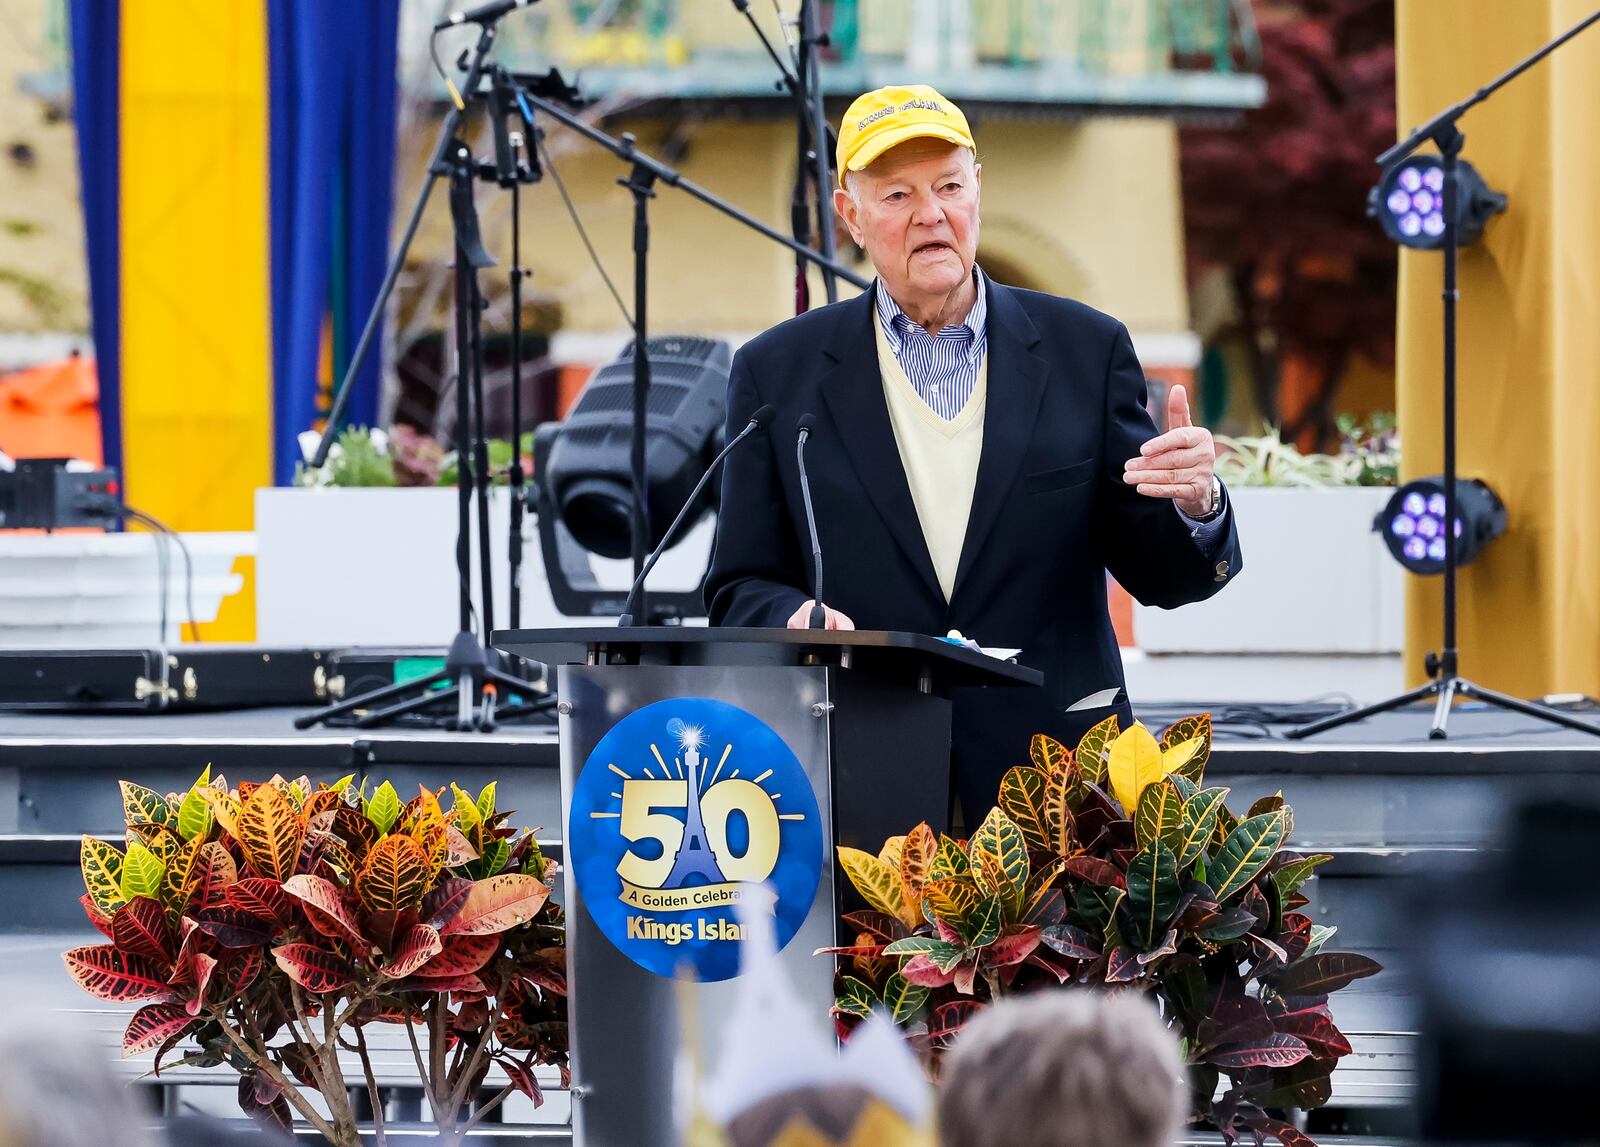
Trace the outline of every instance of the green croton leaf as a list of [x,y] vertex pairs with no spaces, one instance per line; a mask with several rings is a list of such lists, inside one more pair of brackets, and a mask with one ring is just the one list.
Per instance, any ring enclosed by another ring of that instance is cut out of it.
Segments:
[[1247,818],[1232,830],[1208,866],[1208,881],[1216,891],[1219,903],[1242,892],[1267,864],[1283,841],[1289,824],[1286,807]]
[[910,1023],[924,1007],[931,991],[926,987],[910,983],[897,971],[889,977],[884,990],[883,1002],[897,1024],[904,1025]]
[[165,869],[160,859],[142,844],[133,841],[129,847],[123,861],[121,876],[121,892],[124,899],[132,901],[135,897],[159,898]]
[[169,801],[162,795],[148,788],[122,780],[120,784],[126,825],[154,824],[171,825],[175,820],[175,813]]
[[1158,840],[1176,853],[1184,836],[1186,805],[1178,789],[1170,776],[1148,785],[1140,794],[1133,817],[1136,841],[1141,848],[1146,848]]
[[1124,939],[1139,951],[1148,951],[1160,941],[1177,906],[1181,890],[1174,853],[1162,840],[1156,840],[1141,850],[1130,863],[1127,872],[1127,892],[1122,911]]
[[185,794],[179,805],[176,818],[176,828],[185,841],[190,841],[208,834],[215,821],[210,802],[200,790],[207,786],[198,783]]
[[1186,870],[1200,860],[1215,835],[1219,813],[1230,790],[1224,786],[1198,790],[1186,800],[1184,808],[1185,827],[1175,848],[1179,870]]
[[376,790],[367,805],[366,814],[369,820],[378,830],[380,834],[387,833],[394,824],[400,813],[402,806],[397,793],[390,782],[385,781]]

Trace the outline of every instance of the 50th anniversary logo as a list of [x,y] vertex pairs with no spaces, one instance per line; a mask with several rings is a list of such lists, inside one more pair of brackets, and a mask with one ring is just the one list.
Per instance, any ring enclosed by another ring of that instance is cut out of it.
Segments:
[[740,931],[733,909],[743,900],[759,900],[774,913],[779,948],[795,935],[813,904],[824,858],[823,828],[814,791],[792,751],[770,727],[743,709],[709,698],[682,698],[648,705],[621,719],[596,745],[575,782],[568,826],[568,857],[584,904],[604,934],[628,957],[652,972],[672,976],[687,968],[701,980],[721,980],[737,974]]

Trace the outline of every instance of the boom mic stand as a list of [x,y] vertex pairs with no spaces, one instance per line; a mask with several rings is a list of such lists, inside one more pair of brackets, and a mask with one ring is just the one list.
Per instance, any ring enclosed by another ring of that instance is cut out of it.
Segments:
[[[776,87],[789,92],[796,104],[798,161],[791,205],[791,224],[794,240],[810,248],[811,221],[807,190],[808,174],[817,187],[816,218],[821,255],[831,263],[837,259],[830,198],[832,183],[830,160],[830,135],[823,108],[816,48],[829,44],[828,37],[817,30],[815,10],[811,0],[801,0],[799,52],[796,57],[797,76],[785,63],[750,10],[749,0],[733,0],[735,6],[745,17],[781,75]],[[807,258],[797,254],[796,275],[796,315],[809,310],[809,289],[806,277]],[[838,301],[835,272],[826,264],[820,264],[828,302]]]
[[[452,691],[435,687],[453,683],[456,711],[442,722],[447,728],[488,731],[495,723],[494,703],[499,689],[526,697],[539,691],[532,682],[505,672],[493,663],[485,642],[493,628],[492,566],[488,514],[490,480],[483,412],[481,324],[482,301],[476,271],[495,262],[481,244],[472,190],[478,172],[467,145],[456,136],[467,103],[453,99],[419,198],[332,407],[313,465],[321,465],[341,422],[353,380],[394,285],[435,182],[443,175],[449,178],[452,221],[455,235],[456,413],[458,520],[456,555],[460,628],[449,648],[444,669],[424,677],[366,693],[295,719],[294,726],[301,729],[359,712],[357,727],[372,727],[433,707],[450,698]],[[484,23],[468,65],[465,91],[475,97],[495,35],[493,20]],[[472,502],[476,496],[482,594],[481,637],[473,631],[472,578]],[[570,93],[554,71],[543,83],[557,94]]]
[[1459,695],[1600,737],[1600,728],[1554,709],[1485,688],[1460,675],[1457,641],[1457,539],[1454,527],[1456,495],[1456,338],[1459,180],[1458,161],[1466,139],[1456,123],[1470,109],[1600,18],[1599,10],[1466,99],[1440,113],[1375,160],[1385,172],[1431,140],[1442,156],[1445,231],[1443,278],[1443,417],[1445,518],[1444,637],[1442,652],[1428,652],[1425,663],[1430,679],[1425,685],[1400,695],[1290,730],[1285,736],[1294,739],[1304,738],[1430,697],[1437,699],[1429,738],[1444,740],[1454,699]]
[[[677,188],[860,288],[867,288],[869,282],[830,259],[804,246],[684,178],[671,166],[639,150],[631,133],[615,138],[519,84],[515,94],[525,122],[532,126],[535,108],[595,143],[629,165],[629,176],[617,181],[634,196],[635,301],[631,449],[631,480],[633,495],[631,534],[634,579],[638,579],[651,548],[648,538],[646,416],[651,374],[647,349],[647,299],[649,228],[648,206],[658,183]],[[642,589],[637,599],[637,615],[649,618],[647,599]]]

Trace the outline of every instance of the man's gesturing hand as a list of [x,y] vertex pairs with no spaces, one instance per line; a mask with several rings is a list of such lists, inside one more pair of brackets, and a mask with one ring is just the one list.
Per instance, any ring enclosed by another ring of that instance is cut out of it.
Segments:
[[1176,384],[1169,389],[1167,404],[1167,432],[1144,443],[1138,456],[1125,462],[1124,483],[1135,486],[1141,495],[1173,500],[1179,509],[1193,518],[1203,517],[1212,511],[1212,484],[1215,465],[1215,448],[1211,432],[1192,424],[1185,388]]
[[[834,630],[852,630],[856,628],[852,619],[840,611],[824,605],[825,615],[825,629]],[[814,604],[813,600],[806,600],[791,616],[787,622],[787,629],[808,629],[811,611]]]

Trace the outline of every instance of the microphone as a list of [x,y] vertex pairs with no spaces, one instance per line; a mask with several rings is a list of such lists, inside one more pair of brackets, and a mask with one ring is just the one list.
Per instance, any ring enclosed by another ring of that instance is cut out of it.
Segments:
[[815,421],[813,414],[805,413],[798,421],[796,454],[815,572],[813,604],[808,623],[809,629],[824,629],[826,625],[826,612],[822,603],[823,569],[821,547],[815,521],[810,487],[805,462],[805,443],[814,429]]
[[654,566],[675,538],[708,481],[729,454],[756,431],[765,429],[776,413],[774,406],[764,404],[754,412],[745,427],[722,448],[705,471],[657,546],[649,556],[631,587],[618,620],[618,628],[632,626],[634,622],[633,611],[637,598]]
[[491,0],[491,2],[480,5],[476,8],[452,12],[434,26],[434,31],[441,31],[466,23],[489,24],[517,8],[531,5],[536,0]]

